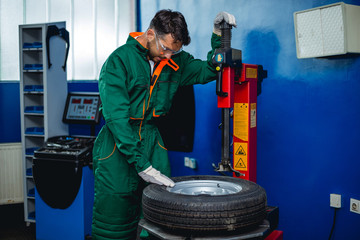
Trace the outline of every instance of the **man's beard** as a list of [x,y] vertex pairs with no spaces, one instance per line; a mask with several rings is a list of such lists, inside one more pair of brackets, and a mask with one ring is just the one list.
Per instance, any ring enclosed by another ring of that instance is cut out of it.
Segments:
[[151,49],[150,46],[150,42],[147,42],[147,49],[149,49],[148,53],[148,57],[150,61],[151,60],[155,62],[158,62],[162,60],[162,58],[158,56],[154,56],[150,50]]

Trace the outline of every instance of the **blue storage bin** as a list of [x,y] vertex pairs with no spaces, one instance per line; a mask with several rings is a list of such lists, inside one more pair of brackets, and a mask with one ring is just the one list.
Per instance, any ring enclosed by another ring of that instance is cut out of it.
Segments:
[[32,91],[39,92],[43,92],[43,85],[27,85],[24,87],[24,91],[27,92],[34,92]]
[[29,127],[31,128],[26,128],[25,133],[28,134],[43,135],[44,135],[44,128],[42,127]]
[[28,176],[32,176],[32,168],[27,168],[26,171],[26,175]]
[[42,106],[27,106],[24,111],[26,113],[44,113],[44,107]]
[[38,147],[34,147],[32,148],[26,148],[26,155],[34,155],[34,151],[36,151],[36,150],[40,148]]
[[33,44],[32,43],[24,42],[23,47],[24,48],[32,48],[33,46]]
[[24,112],[27,113],[33,113],[35,109],[35,107],[33,106],[28,106],[27,108],[26,106]]
[[35,197],[35,188],[30,189],[28,191],[28,195],[27,193],[28,197]]
[[34,85],[27,85],[24,87],[24,91],[29,92],[34,91],[35,87],[34,89]]
[[33,70],[42,70],[43,68],[43,64],[33,64],[32,68],[33,66]]
[[23,47],[24,48],[42,48],[42,42],[35,42],[31,43],[27,42],[24,42]]
[[34,85],[34,87],[35,91],[39,92],[43,92],[43,85]]
[[35,212],[30,212],[28,215],[28,219],[36,220],[35,219]]
[[43,68],[43,64],[24,64],[24,70],[42,70]]
[[24,66],[24,70],[32,70],[32,64],[25,64]]
[[42,48],[42,42],[35,42],[32,44],[34,48]]

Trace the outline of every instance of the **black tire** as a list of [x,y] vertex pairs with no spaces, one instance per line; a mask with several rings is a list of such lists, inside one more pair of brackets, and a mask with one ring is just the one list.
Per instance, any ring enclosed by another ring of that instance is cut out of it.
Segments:
[[266,216],[266,208],[267,202],[265,190],[257,184],[243,179],[221,176],[185,176],[181,177],[171,178],[176,182],[203,180],[223,181],[237,184],[241,186],[242,190],[236,193],[221,195],[185,195],[168,191],[166,187],[153,184],[146,187],[143,192],[142,202],[144,217],[147,220],[161,226],[174,230],[184,230],[198,232],[226,230],[227,231],[238,230],[255,226],[262,222]]

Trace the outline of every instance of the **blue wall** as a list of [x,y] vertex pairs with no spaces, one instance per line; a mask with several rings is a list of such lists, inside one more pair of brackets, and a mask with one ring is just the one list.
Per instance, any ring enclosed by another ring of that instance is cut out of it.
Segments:
[[[284,231],[285,239],[328,239],[335,210],[329,207],[329,193],[341,193],[343,206],[338,212],[333,239],[360,239],[360,215],[349,212],[349,204],[350,198],[360,199],[359,175],[360,163],[358,155],[360,130],[360,55],[335,58],[323,58],[297,59],[296,52],[293,16],[294,12],[337,2],[326,0],[317,1],[311,0],[296,1],[292,0],[218,0],[168,1],[144,0],[140,3],[142,8],[142,31],[146,30],[149,22],[156,11],[165,8],[177,10],[183,13],[188,22],[192,43],[184,49],[201,58],[205,58],[210,46],[210,37],[213,19],[219,11],[225,10],[235,15],[238,25],[233,31],[232,47],[243,50],[243,63],[262,64],[268,72],[268,78],[263,81],[263,91],[258,100],[258,137],[257,182],[266,189],[268,196],[268,204],[280,207],[280,229]],[[173,175],[196,174],[217,174],[212,171],[211,163],[220,161],[220,133],[217,126],[220,121],[220,112],[216,108],[215,85],[195,86],[196,102],[196,127],[194,149],[193,153],[184,153],[170,152]],[[183,167],[184,156],[195,157],[198,161],[198,170],[193,170]],[[360,4],[355,1],[344,1],[349,4]]]
[[1,113],[0,120],[0,143],[15,142],[21,142],[21,132],[20,128],[21,124],[20,111],[20,101],[19,86],[19,82],[0,82],[0,115]]
[[[233,30],[232,47],[243,50],[243,59],[244,63],[261,64],[268,70],[268,78],[264,80],[262,93],[258,99],[258,183],[266,189],[268,196],[268,204],[280,207],[280,229],[284,231],[285,239],[327,239],[332,225],[334,210],[329,207],[329,193],[341,193],[343,207],[338,211],[334,239],[359,239],[360,215],[349,212],[349,198],[360,199],[359,176],[360,163],[358,155],[360,112],[360,55],[328,58],[297,59],[294,35],[293,12],[333,3],[338,1],[322,0],[305,0],[301,1],[289,0],[251,0],[218,0],[168,1],[142,0],[141,5],[141,16],[142,30],[146,29],[148,23],[158,9],[169,8],[181,11],[187,19],[192,40],[191,44],[184,49],[204,59],[210,46],[210,36],[212,29],[212,22],[218,11],[224,10],[233,13],[237,19],[238,27]],[[221,119],[221,113],[216,107],[215,84],[211,83],[203,86],[195,86],[196,108],[196,118],[194,152],[190,153],[170,152],[173,175],[202,174],[216,174],[212,170],[211,163],[220,161],[220,131],[217,127]],[[20,141],[19,88],[17,83],[0,83],[0,112],[3,114],[0,119],[0,142],[9,142]],[[96,91],[95,83],[69,83],[69,91]],[[183,167],[184,156],[195,157],[198,161],[198,170],[193,170]],[[77,126],[72,126],[70,130],[73,133],[88,131]],[[347,4],[360,4],[359,1],[351,0]]]

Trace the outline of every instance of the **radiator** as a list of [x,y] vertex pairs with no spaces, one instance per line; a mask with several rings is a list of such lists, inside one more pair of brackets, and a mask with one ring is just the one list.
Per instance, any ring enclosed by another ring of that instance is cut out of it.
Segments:
[[23,174],[22,151],[22,143],[10,143],[8,144],[0,144],[0,204],[6,204],[19,203],[23,202]]

